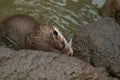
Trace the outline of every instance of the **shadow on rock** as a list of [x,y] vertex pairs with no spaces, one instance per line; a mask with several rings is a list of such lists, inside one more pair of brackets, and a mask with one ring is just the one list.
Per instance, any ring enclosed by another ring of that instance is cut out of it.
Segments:
[[113,17],[119,25],[120,23],[120,0],[106,0],[106,1],[101,9],[102,16],[105,17]]
[[73,42],[75,57],[77,57],[85,61],[90,63],[95,66],[98,66],[105,67],[108,72],[114,76],[120,77],[120,27],[113,19],[109,18],[104,18],[100,20],[99,20],[96,22],[92,24],[88,25],[86,25],[82,27],[77,31],[76,32],[73,39],[74,39]]

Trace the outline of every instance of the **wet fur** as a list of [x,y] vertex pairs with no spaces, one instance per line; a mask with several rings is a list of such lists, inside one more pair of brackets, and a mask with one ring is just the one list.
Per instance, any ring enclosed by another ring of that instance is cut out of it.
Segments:
[[[18,46],[19,47],[25,49],[33,49],[45,51],[53,51],[51,52],[61,51],[69,55],[73,55],[73,53],[72,49],[58,29],[57,29],[55,25],[48,24],[42,25],[40,25],[38,21],[33,18],[29,16],[23,15],[15,15],[13,16],[8,18],[1,23],[3,24],[2,27],[3,30],[2,31],[4,35],[3,36],[10,39],[11,40],[15,42]],[[19,21],[16,21],[17,20]]]

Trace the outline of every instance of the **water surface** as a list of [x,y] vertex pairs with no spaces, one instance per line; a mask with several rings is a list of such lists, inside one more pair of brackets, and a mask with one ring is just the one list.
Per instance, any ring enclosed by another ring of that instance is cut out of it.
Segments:
[[67,39],[68,40],[72,38],[74,31],[83,25],[94,22],[95,21],[99,18],[99,12],[96,4],[91,0],[0,0],[0,21],[4,20],[5,18],[14,14],[25,14],[30,15],[34,17],[40,21],[42,23],[54,23],[57,27],[58,25],[59,29],[63,32],[63,34]]

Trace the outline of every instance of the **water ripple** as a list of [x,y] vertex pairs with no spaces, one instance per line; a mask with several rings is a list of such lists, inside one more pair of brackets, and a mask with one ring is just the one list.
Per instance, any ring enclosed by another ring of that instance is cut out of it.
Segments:
[[[92,0],[0,0],[0,19],[1,21],[8,16],[13,14],[22,13],[27,14],[33,16],[37,19],[42,23],[44,23],[51,22],[56,24],[64,34],[67,38],[68,38],[73,35],[74,31],[83,25],[90,23],[98,19],[99,17],[99,16],[96,5],[95,6],[92,2]],[[7,5],[2,5],[5,4]]]

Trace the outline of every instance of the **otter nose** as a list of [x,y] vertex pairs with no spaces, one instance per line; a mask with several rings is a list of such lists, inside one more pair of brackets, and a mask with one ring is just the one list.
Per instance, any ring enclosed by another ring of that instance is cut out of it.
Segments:
[[73,53],[68,53],[67,55],[69,56],[73,56]]
[[73,56],[73,51],[71,47],[70,46],[67,50],[66,48],[66,54],[69,56]]
[[72,38],[71,38],[68,44],[68,54],[67,52],[68,56],[73,56],[73,50],[71,46],[72,46]]

